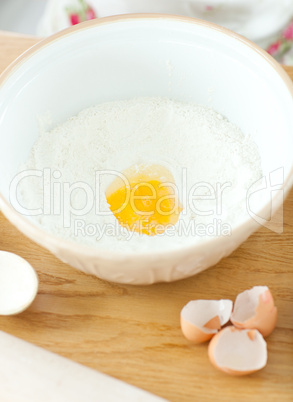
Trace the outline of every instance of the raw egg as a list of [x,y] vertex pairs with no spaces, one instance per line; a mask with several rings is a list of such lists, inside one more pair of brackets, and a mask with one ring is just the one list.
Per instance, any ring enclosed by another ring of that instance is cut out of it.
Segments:
[[163,233],[168,225],[174,225],[177,223],[182,207],[179,200],[176,187],[173,176],[167,168],[158,164],[138,164],[130,167],[117,176],[107,189],[106,194],[107,201],[110,209],[118,221],[120,225],[131,231],[152,236]]
[[250,374],[261,369],[266,365],[267,359],[267,345],[261,333],[255,329],[240,329],[230,326],[225,328],[216,334],[211,341],[208,348],[208,355],[211,362],[216,368],[231,375],[237,375],[237,376]]
[[272,332],[276,325],[277,319],[277,308],[275,307],[273,298],[268,286],[256,286],[251,289],[243,292],[238,295],[236,299],[231,317],[231,321],[237,328],[253,328],[258,330],[263,336],[267,336]]
[[184,335],[190,342],[197,343],[202,343],[212,338],[221,328],[221,326],[228,322],[232,311],[232,300],[194,300],[185,305],[182,310],[180,319],[181,323],[181,328]]

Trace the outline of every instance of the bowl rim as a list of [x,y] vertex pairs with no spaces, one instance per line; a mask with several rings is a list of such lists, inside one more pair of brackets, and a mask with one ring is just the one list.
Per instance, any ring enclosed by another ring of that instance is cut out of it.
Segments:
[[[92,257],[103,258],[104,260],[117,262],[130,257],[132,258],[136,257],[154,260],[160,258],[168,256],[171,260],[173,256],[185,255],[190,252],[194,252],[197,248],[201,249],[207,245],[211,247],[218,245],[226,239],[222,236],[202,239],[200,242],[195,242],[191,244],[183,245],[175,249],[170,249],[147,251],[129,251],[116,250],[114,252],[107,248],[102,247],[98,248],[59,237],[49,232],[38,226],[14,209],[0,191],[0,210],[12,224],[33,241],[49,249],[53,247],[56,250],[61,249],[69,251],[76,255],[85,255]],[[287,88],[293,99],[293,84],[289,76],[278,62],[262,48],[248,39],[226,28],[205,20],[184,16],[168,14],[127,14],[110,16],[87,21],[62,30],[42,40],[31,47],[24,52],[11,63],[0,75],[0,90],[8,78],[12,75],[29,59],[42,49],[61,39],[77,32],[104,25],[122,22],[142,20],[160,20],[160,19],[191,24],[204,27],[223,34],[240,42],[244,45],[251,49],[266,61],[276,72]],[[293,169],[293,165],[281,188],[284,192],[284,201],[292,185]],[[247,218],[233,228],[233,233],[243,232],[244,227],[248,227],[253,218]],[[270,202],[267,202],[259,211],[260,214],[267,209]],[[278,201],[278,207],[282,205],[282,201]],[[258,228],[256,228],[249,233],[251,234]],[[272,198],[277,198],[276,194]],[[46,246],[50,243],[50,247]]]

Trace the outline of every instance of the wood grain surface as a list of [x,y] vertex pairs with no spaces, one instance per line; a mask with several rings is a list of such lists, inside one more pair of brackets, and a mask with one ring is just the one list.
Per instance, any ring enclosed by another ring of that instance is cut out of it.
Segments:
[[[173,401],[293,401],[293,191],[284,204],[284,233],[279,235],[264,228],[253,235],[233,254],[205,272],[191,278],[173,283],[134,287],[109,283],[84,274],[57,260],[52,254],[33,243],[17,231],[4,217],[0,214],[0,249],[16,253],[28,260],[37,271],[40,281],[39,291],[35,301],[28,310],[16,316],[0,317],[0,329],[59,354],[125,381]],[[268,285],[271,289],[279,312],[277,328],[267,340],[269,356],[267,366],[261,371],[244,378],[234,378],[217,371],[211,365],[207,356],[207,344],[192,347],[182,336],[179,323],[179,311],[189,300],[201,298],[208,299],[228,298],[234,300],[238,293],[255,285]],[[1,71],[24,50],[35,43],[38,39],[0,33],[0,67]],[[293,68],[286,68],[287,71],[293,80]]]

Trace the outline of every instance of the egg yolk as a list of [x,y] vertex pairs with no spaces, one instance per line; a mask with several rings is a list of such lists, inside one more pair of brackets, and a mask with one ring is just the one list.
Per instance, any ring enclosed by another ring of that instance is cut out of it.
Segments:
[[179,218],[182,207],[178,198],[173,176],[168,169],[160,165],[152,164],[147,165],[142,164],[132,166],[115,178],[106,191],[106,196],[110,209],[118,221],[120,225],[131,231],[152,236],[163,233],[168,225],[175,225]]

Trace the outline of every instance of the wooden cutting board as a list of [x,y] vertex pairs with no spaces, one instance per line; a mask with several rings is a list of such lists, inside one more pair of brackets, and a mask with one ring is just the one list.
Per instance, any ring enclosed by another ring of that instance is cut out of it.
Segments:
[[[20,315],[9,317],[0,317],[0,329],[78,362],[113,376],[173,401],[293,401],[293,190],[284,205],[284,233],[280,235],[264,229],[251,236],[238,250],[212,268],[194,277],[173,283],[134,287],[109,283],[84,274],[59,261],[47,251],[33,243],[17,231],[4,217],[0,214],[0,249],[16,253],[28,260],[34,267],[39,275],[40,285],[38,296],[30,308]],[[238,293],[255,285],[266,285],[271,288],[279,311],[277,328],[267,340],[269,357],[267,366],[262,371],[244,378],[233,378],[215,370],[207,358],[207,345],[192,346],[186,342],[181,333],[179,323],[179,313],[184,304],[192,299],[227,298],[234,300]],[[0,36],[0,71],[31,45],[37,42],[36,38],[13,35],[2,32]],[[286,68],[289,74],[293,80],[293,68]]]

